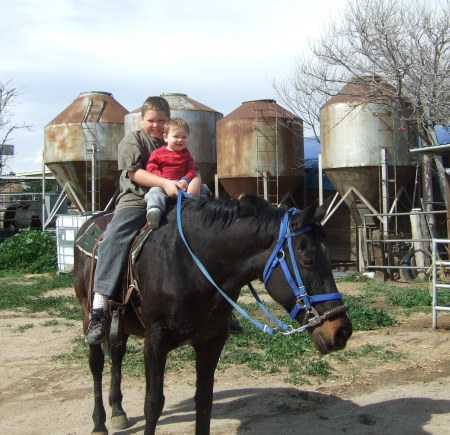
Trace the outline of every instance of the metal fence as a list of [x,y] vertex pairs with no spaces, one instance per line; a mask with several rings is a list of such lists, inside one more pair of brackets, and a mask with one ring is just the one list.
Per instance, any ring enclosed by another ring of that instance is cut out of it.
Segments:
[[[384,222],[388,219],[404,218],[414,216],[423,216],[428,223],[432,215],[447,215],[445,210],[426,212],[415,210],[410,212],[405,213],[373,214],[366,214],[364,217],[364,256],[365,268],[369,270],[387,270],[388,272],[392,269],[399,270],[414,270],[416,274],[421,272],[428,273],[431,265],[432,249],[433,239],[429,225],[427,226],[426,237],[413,237],[411,233],[397,233],[383,234],[383,228],[379,232],[379,238],[373,239],[374,230],[374,226],[367,223],[375,221]],[[383,252],[383,264],[375,264],[374,253],[374,246]],[[426,264],[416,264],[414,258],[419,251],[427,259]],[[439,254],[441,258],[448,258],[448,251],[447,246],[441,246],[441,251]]]

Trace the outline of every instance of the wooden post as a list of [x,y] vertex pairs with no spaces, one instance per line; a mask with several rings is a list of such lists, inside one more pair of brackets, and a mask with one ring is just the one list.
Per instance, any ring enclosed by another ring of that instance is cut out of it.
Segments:
[[[384,245],[382,241],[382,236],[380,230],[374,230],[372,234],[373,246],[373,251],[375,266],[379,265],[381,266],[385,266],[385,260]],[[375,271],[375,278],[377,281],[386,282],[386,272],[384,268]]]
[[[430,258],[431,248],[429,242],[421,241],[417,241],[413,243],[414,247],[414,255],[417,268],[417,273],[419,278],[425,278],[425,273],[430,265]],[[428,239],[428,231],[426,222],[424,214],[416,214],[415,215],[413,211],[410,216],[411,226],[412,239],[418,239],[416,240],[424,239]]]

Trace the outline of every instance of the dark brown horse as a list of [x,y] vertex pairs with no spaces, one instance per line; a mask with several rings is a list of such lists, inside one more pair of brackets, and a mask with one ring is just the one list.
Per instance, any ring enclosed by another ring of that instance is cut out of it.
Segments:
[[[146,380],[145,407],[145,435],[153,434],[164,405],[163,382],[167,356],[170,351],[185,344],[191,344],[195,350],[197,379],[195,396],[196,410],[196,434],[209,434],[212,405],[214,373],[223,347],[228,337],[228,321],[232,307],[217,287],[233,301],[237,300],[242,286],[258,278],[264,279],[268,293],[302,325],[306,324],[317,349],[324,354],[344,348],[353,330],[333,277],[329,255],[323,237],[323,231],[320,222],[325,210],[321,207],[313,206],[303,211],[286,212],[254,196],[245,196],[239,200],[221,200],[206,202],[185,199],[179,213],[182,218],[182,231],[177,226],[177,213],[173,208],[162,221],[160,228],[149,235],[134,266],[134,274],[141,296],[142,321],[146,329],[142,328],[128,309],[125,320],[125,338],[121,344],[110,347],[111,361],[111,382],[109,400],[112,410],[113,425],[119,428],[127,427],[127,417],[122,407],[121,378],[121,363],[126,350],[126,339],[130,333],[143,336]],[[102,377],[104,354],[101,345],[90,345],[89,362],[94,381],[94,434],[107,434],[105,411],[102,398]],[[88,322],[88,291],[91,261],[76,246],[75,258],[74,286],[84,313],[84,329]],[[211,281],[201,272],[202,267],[209,274]],[[201,265],[196,264],[190,252],[196,256]]]

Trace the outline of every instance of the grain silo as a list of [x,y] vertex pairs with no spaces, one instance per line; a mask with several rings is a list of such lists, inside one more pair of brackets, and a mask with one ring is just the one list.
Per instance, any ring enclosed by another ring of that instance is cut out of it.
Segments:
[[403,126],[399,112],[383,102],[382,96],[376,95],[377,89],[368,84],[353,82],[347,84],[338,95],[327,101],[320,109],[323,168],[327,176],[341,196],[346,196],[346,202],[350,209],[357,225],[362,225],[364,214],[371,213],[368,204],[380,213],[387,211],[388,204],[393,202],[398,192],[410,182],[414,174],[414,167],[410,164],[408,132]]
[[218,179],[230,196],[235,198],[244,193],[253,193],[263,197],[275,204],[279,204],[287,194],[293,194],[302,184],[304,176],[303,163],[303,134],[302,121],[294,115],[280,106],[273,100],[256,100],[244,102],[236,109],[217,123],[217,143]]
[[[409,220],[403,216],[395,219],[388,218],[387,213],[399,211],[409,211],[411,206],[403,194],[413,177],[415,169],[410,163],[408,129],[401,117],[399,110],[387,101],[380,90],[388,86],[375,78],[374,82],[358,82],[354,80],[343,87],[339,94],[327,101],[320,109],[322,159],[324,171],[350,210],[352,218],[351,227],[344,231],[338,236],[344,240],[351,240],[350,260],[356,261],[360,269],[371,262],[371,254],[366,255],[376,244],[367,245],[366,241],[381,237],[388,238],[392,234],[409,232]],[[379,215],[377,218],[367,215]],[[388,251],[393,246],[389,244]]]
[[117,188],[118,184],[117,151],[118,145],[124,135],[124,116],[129,112],[114,99],[111,93],[105,92],[83,92],[63,111],[44,127],[44,162],[61,186],[65,188],[68,196],[79,211],[95,211],[103,209],[111,199]]

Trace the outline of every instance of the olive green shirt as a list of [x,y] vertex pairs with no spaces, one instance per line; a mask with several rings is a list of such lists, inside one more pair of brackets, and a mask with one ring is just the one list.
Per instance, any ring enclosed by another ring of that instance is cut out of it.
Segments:
[[145,207],[143,200],[149,188],[135,183],[129,178],[128,171],[134,172],[140,169],[146,170],[146,165],[152,151],[164,144],[163,140],[157,140],[146,134],[143,129],[131,132],[126,135],[119,144],[118,149],[118,170],[120,171],[119,192],[116,202],[116,210],[125,207]]

